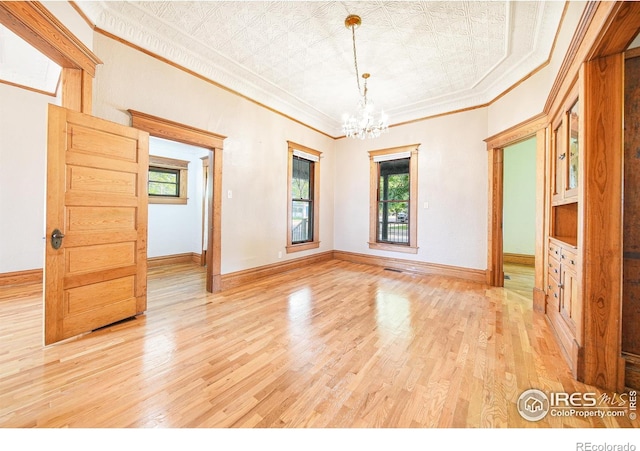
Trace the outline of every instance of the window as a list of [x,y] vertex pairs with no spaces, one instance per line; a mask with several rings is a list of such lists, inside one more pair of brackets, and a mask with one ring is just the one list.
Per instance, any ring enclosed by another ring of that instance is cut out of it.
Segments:
[[376,241],[397,244],[409,244],[409,225],[408,221],[410,193],[409,174],[410,158],[404,158],[396,160],[378,162],[378,180],[379,180],[377,205],[378,211]]
[[287,245],[286,249],[288,253],[319,247],[319,229],[318,225],[319,203],[319,181],[320,159],[322,153],[288,141],[288,212]]
[[179,186],[180,188],[180,170],[174,169],[167,169],[156,167],[149,167],[148,192],[149,196],[158,196],[179,197],[180,193]]
[[374,249],[389,250],[410,253],[417,253],[417,149],[419,145],[412,145],[403,147],[370,151],[370,175],[371,181],[370,204],[370,230],[369,247]]
[[174,159],[149,155],[148,187],[149,203],[180,204],[187,204],[187,187],[188,161]]

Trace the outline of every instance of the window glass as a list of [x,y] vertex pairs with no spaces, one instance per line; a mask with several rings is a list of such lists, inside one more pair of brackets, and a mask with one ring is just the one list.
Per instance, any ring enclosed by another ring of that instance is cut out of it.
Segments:
[[304,251],[320,247],[319,234],[319,228],[320,170],[321,152],[287,140],[288,146],[287,191],[287,219],[286,252],[288,253]]
[[179,189],[180,183],[180,171],[178,170],[159,168],[150,168],[149,173],[148,192],[150,196],[170,196],[179,197],[180,193]]
[[409,244],[409,211],[410,189],[410,158],[393,160],[379,162],[378,210],[377,227],[377,241],[398,244]]
[[305,242],[313,240],[313,175],[313,168],[314,162],[295,156],[293,156],[291,187],[292,199],[292,209],[291,240],[292,244]]

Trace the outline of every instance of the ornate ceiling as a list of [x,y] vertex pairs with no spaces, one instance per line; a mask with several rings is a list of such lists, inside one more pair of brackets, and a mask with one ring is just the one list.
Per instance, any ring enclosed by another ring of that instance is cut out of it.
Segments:
[[348,14],[358,14],[363,23],[356,31],[359,72],[370,72],[369,94],[384,109],[393,124],[487,103],[541,65],[549,58],[564,6],[562,1],[370,1],[350,2],[322,1],[77,1],[76,3],[97,27],[183,66],[271,108],[333,136],[341,136],[340,123],[343,112],[352,112],[358,100],[351,32],[343,23]]

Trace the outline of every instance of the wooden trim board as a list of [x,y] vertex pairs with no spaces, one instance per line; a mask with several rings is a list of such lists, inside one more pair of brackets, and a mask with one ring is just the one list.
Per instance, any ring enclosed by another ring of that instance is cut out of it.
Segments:
[[0,273],[0,287],[13,285],[33,283],[43,283],[43,272],[42,268],[29,270],[19,271],[14,272]]
[[509,263],[530,266],[535,266],[535,255],[531,255],[508,253],[503,253],[503,263]]
[[285,261],[230,273],[221,275],[221,285],[222,291],[232,288],[237,287],[255,280],[261,278],[278,274],[303,267],[333,259],[334,252],[328,251],[300,258],[297,258]]
[[181,254],[177,254],[164,256],[160,256],[148,258],[148,267],[154,267],[172,264],[187,263],[195,263],[199,265],[201,261],[201,254],[197,253],[185,253]]
[[458,278],[474,282],[482,283],[486,283],[485,270],[467,268],[417,261],[384,257],[341,251],[333,251],[333,258],[350,262],[378,266],[388,268],[405,272],[409,272],[422,275],[437,275]]
[[[481,270],[407,260],[381,257],[342,251],[328,251],[309,256],[257,267],[222,275],[221,279],[222,289],[224,290],[236,287],[253,280],[285,272],[329,260],[334,259],[389,268],[424,275],[438,275],[458,278],[481,283],[485,283],[485,271]],[[4,286],[25,283],[42,283],[42,269],[33,269],[35,270],[22,271],[0,274],[0,286]],[[200,264],[201,255],[196,253],[185,253],[148,258],[148,268],[171,264],[190,263]]]

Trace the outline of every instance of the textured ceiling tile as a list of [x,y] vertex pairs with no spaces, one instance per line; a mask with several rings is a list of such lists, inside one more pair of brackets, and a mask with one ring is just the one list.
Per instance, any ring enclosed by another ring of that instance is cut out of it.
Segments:
[[293,1],[207,1],[91,2],[77,1],[78,5],[99,27],[212,79],[217,82],[330,134],[340,134],[340,119],[343,112],[354,108],[358,93],[354,66],[351,31],[343,25],[348,13],[362,16],[362,24],[356,31],[359,74],[370,71],[369,92],[388,111],[393,111],[401,121],[487,102],[545,62],[548,57],[565,2],[445,1],[361,1],[357,2]]

